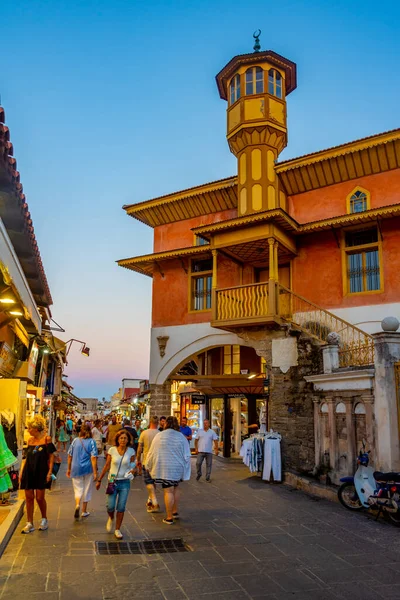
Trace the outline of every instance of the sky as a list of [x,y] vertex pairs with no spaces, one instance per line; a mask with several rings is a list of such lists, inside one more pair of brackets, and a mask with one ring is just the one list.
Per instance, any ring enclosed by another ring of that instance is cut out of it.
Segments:
[[123,377],[148,377],[151,316],[151,279],[116,266],[116,260],[152,252],[152,229],[126,215],[121,206],[236,174],[238,168],[225,140],[226,103],[219,98],[214,77],[234,55],[252,51],[254,30],[261,28],[261,49],[272,49],[298,64],[298,88],[287,98],[289,143],[279,159],[286,159],[399,127],[400,72],[399,2],[395,1],[346,0],[270,1],[241,0],[170,1],[102,0],[17,0],[2,6],[2,65],[0,71],[0,93],[19,169],[53,299],[52,316],[67,331],[60,337],[83,339],[92,350],[89,359],[80,355],[79,344],[72,344],[66,374],[78,397],[108,397],[119,388]]

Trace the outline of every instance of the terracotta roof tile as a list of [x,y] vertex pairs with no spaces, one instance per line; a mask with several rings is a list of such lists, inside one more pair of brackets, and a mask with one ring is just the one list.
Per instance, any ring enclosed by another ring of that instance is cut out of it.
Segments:
[[9,128],[5,124],[5,110],[0,106],[0,159],[3,163],[13,185],[16,197],[16,201],[19,205],[25,222],[25,231],[30,239],[33,253],[35,257],[40,279],[43,286],[48,303],[52,305],[52,299],[46,276],[35,236],[33,224],[28,207],[22,185],[20,182],[20,174],[17,168],[17,162],[13,155],[13,146],[10,140]]

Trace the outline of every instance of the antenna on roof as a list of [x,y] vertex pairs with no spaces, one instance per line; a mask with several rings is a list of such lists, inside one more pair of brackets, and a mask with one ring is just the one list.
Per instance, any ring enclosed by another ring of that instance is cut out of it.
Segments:
[[260,42],[259,38],[261,34],[261,30],[259,29],[253,33],[253,37],[255,40],[254,46],[253,48],[255,53],[259,52],[261,48]]

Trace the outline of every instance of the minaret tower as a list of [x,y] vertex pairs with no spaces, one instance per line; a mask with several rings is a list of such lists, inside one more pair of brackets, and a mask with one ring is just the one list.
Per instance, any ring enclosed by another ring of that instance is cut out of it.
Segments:
[[236,56],[221,70],[216,79],[221,98],[228,101],[227,116],[227,138],[231,152],[238,158],[238,215],[243,216],[280,207],[286,210],[286,200],[285,193],[280,187],[275,171],[275,161],[287,144],[286,96],[296,88],[296,64],[270,50],[260,52],[259,31],[255,33],[254,53]]

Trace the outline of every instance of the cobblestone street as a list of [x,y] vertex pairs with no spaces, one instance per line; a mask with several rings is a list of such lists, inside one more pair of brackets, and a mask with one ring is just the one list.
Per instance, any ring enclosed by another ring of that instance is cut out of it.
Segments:
[[45,532],[37,531],[27,536],[19,534],[25,521],[21,522],[0,561],[1,587],[0,597],[9,600],[29,600],[121,599],[130,597],[157,600],[195,599],[210,596],[225,600],[247,600],[251,598],[310,600],[340,598],[363,599],[400,598],[400,531],[383,522],[376,522],[364,514],[352,514],[339,505],[310,497],[283,485],[270,485],[251,475],[242,464],[214,461],[213,480],[211,484],[193,479],[182,486],[181,521],[170,527],[162,524],[163,514],[150,515],[145,510],[146,492],[140,476],[134,482],[123,527],[124,541],[163,538],[182,537],[193,551],[177,554],[100,556],[95,553],[95,541],[116,541],[105,529],[104,490],[95,494],[88,520],[76,522],[73,518],[74,506],[71,483],[64,477],[65,459],[62,474],[48,498],[50,529]]

